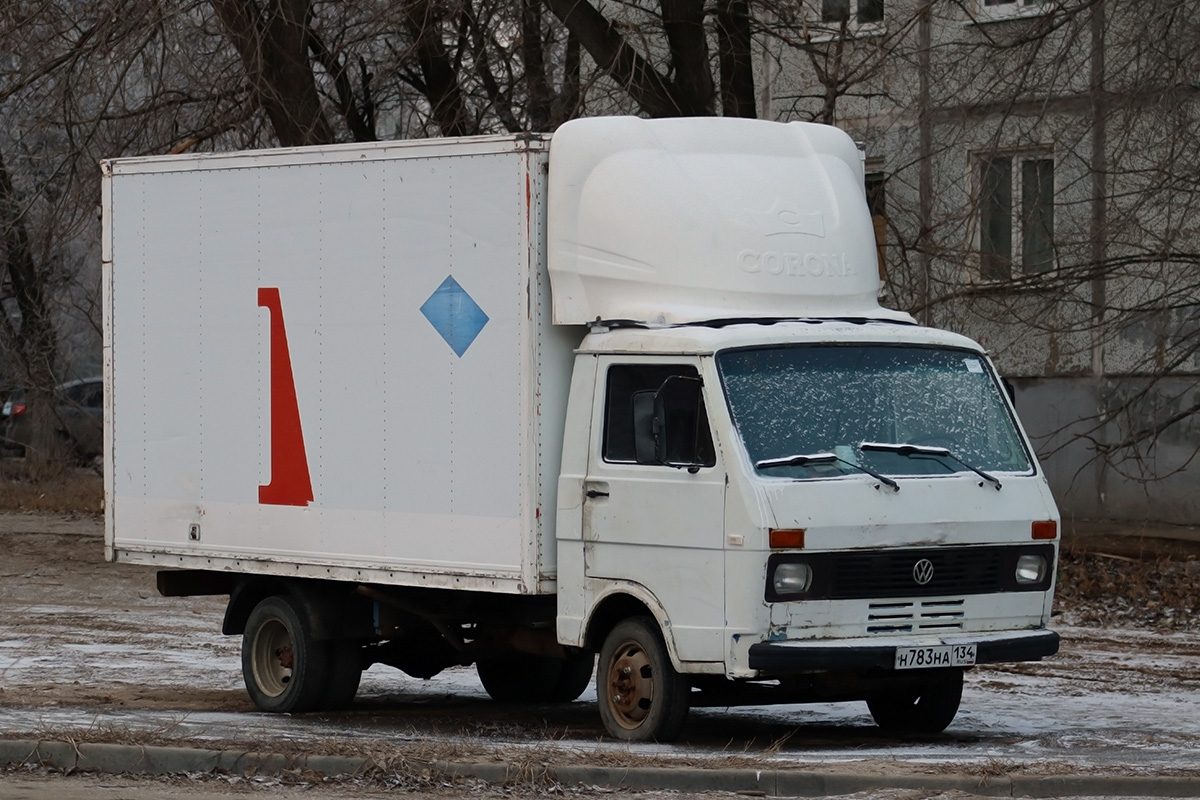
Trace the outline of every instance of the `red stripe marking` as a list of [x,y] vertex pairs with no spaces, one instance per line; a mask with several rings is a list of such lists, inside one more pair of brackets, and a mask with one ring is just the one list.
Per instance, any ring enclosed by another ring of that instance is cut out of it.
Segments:
[[298,407],[298,403],[280,297],[278,288],[258,288],[258,306],[267,308],[270,313],[270,439],[271,483],[259,486],[259,504],[306,506],[314,499]]

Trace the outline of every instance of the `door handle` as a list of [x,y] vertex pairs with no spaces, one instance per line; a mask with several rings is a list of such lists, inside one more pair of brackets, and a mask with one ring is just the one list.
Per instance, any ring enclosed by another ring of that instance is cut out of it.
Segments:
[[609,497],[609,486],[607,482],[595,481],[590,481],[585,484],[585,496],[589,498]]

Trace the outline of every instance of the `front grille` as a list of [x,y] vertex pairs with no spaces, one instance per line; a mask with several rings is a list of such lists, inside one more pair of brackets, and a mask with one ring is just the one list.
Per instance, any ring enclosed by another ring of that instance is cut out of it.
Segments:
[[[1004,551],[1000,548],[988,547],[935,550],[838,553],[832,564],[832,583],[827,596],[831,599],[944,595],[974,593],[978,587],[998,587]],[[924,560],[932,564],[932,579],[925,585],[914,580],[914,567]]]
[[[864,599],[878,600],[917,597],[953,597],[1019,591],[1048,591],[1055,567],[1054,546],[1049,544],[1026,545],[999,545],[907,549],[805,553],[800,552],[778,553],[771,556],[768,575],[772,575],[777,564],[787,562],[805,562],[812,568],[812,586],[802,594],[778,596],[769,581],[766,600],[770,601]],[[1030,554],[1040,554],[1048,565],[1044,579],[1036,584],[1017,584],[1014,576],[1018,558]],[[937,607],[930,607],[928,624],[954,624],[955,616],[941,617]],[[950,615],[953,609],[941,609]]]

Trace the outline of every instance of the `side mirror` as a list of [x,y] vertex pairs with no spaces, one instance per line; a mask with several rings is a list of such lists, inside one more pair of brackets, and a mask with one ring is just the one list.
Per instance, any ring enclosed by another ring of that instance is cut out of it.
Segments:
[[694,377],[676,375],[668,377],[656,390],[641,390],[632,394],[635,463],[671,466],[696,472],[702,467],[715,464],[706,414],[703,407],[701,379]]
[[660,463],[657,455],[658,421],[656,415],[655,390],[641,390],[632,395],[635,456],[637,464],[653,464]]
[[700,452],[702,424],[707,438],[707,425],[702,402],[702,383],[699,378],[675,375],[666,379],[654,396],[654,413],[656,432],[656,460],[662,464],[697,471],[700,467],[710,465]]
[[1001,377],[1001,382],[1013,406],[1015,407],[1015,388],[1012,382],[1007,377]]

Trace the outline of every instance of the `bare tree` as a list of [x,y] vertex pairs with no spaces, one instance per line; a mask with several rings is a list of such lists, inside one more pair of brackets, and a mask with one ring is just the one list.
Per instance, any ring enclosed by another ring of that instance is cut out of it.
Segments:
[[[755,105],[751,39],[752,27],[748,4],[740,0],[722,0],[709,10],[701,0],[660,0],[654,21],[648,8],[625,7],[625,17],[607,17],[588,0],[544,0],[546,5],[577,39],[601,71],[627,93],[643,113],[656,117],[712,115],[717,112],[717,101],[721,100],[721,112],[734,116],[755,116]],[[710,45],[710,21],[717,34],[719,80],[714,80]],[[646,44],[640,49],[633,33]]]
[[[263,107],[270,119],[280,144],[286,146],[331,143],[334,135],[321,104],[309,56],[310,47],[319,55],[329,56],[310,30],[310,0],[270,0],[261,6],[254,0],[212,0],[212,6],[231,42],[239,53],[253,92],[253,102]],[[343,77],[340,65],[331,70],[337,79]]]
[[278,143],[288,145],[415,135],[467,135],[499,130],[550,130],[581,110],[579,42],[543,16],[540,2],[525,0],[517,4],[492,0],[407,0],[386,6],[306,0],[210,0],[226,37],[241,57],[252,105],[264,109]]
[[56,331],[51,316],[46,276],[37,262],[25,217],[26,212],[4,162],[0,159],[0,230],[2,234],[2,264],[17,312],[0,314],[0,332],[7,352],[26,389],[32,435],[27,451],[32,477],[43,477],[57,471],[61,462],[60,444],[54,433],[53,417],[54,411],[55,362],[57,354]]
[[1092,405],[1042,426],[1042,450],[1055,458],[1085,448],[1089,459],[1067,458],[1097,496],[1117,490],[1103,475],[1159,482],[1188,469],[1197,448],[1200,361],[1199,114],[1194,76],[1200,66],[1200,29],[1185,0],[1066,0],[1044,5],[956,0],[763,0],[624,0],[402,0],[387,5],[338,0],[14,0],[0,10],[0,112],[0,210],[6,318],[0,325],[14,381],[46,392],[65,376],[71,343],[95,336],[95,261],[98,158],[126,155],[509,131],[551,131],[567,119],[587,113],[638,113],[651,116],[714,115],[820,120],[844,126],[863,142],[884,194],[888,302],[984,340],[1032,398],[1037,380],[1079,389]]

